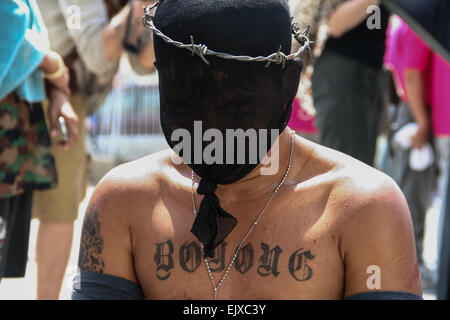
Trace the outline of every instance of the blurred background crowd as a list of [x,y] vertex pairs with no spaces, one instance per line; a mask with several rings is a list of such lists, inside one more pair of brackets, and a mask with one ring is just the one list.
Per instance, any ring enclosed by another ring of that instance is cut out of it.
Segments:
[[[168,147],[160,129],[158,76],[153,64],[154,60],[152,34],[142,27],[143,6],[152,2],[136,0],[5,0],[0,3],[0,279],[0,298],[50,299],[69,298],[64,286],[75,270],[80,231],[85,205],[93,186],[113,167]],[[350,155],[392,176],[404,193],[410,207],[423,286],[427,298],[436,298],[439,282],[448,281],[448,266],[440,258],[446,250],[445,214],[450,161],[450,67],[448,47],[450,23],[447,17],[437,28],[448,36],[447,43],[425,21],[439,22],[444,13],[437,8],[450,8],[446,0],[427,1],[377,0],[290,0],[293,20],[302,28],[308,27],[314,44],[305,60],[305,67],[289,126],[303,137]],[[424,20],[413,13],[423,12]],[[448,288],[439,296],[448,297]]]

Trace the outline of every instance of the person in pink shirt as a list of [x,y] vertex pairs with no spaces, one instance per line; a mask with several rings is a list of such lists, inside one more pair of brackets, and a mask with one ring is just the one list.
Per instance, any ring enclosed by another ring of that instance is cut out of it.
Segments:
[[300,98],[296,97],[293,103],[292,108],[292,112],[290,120],[288,126],[296,132],[300,136],[309,140],[317,143],[318,139],[318,132],[316,127],[314,123],[315,117],[313,114],[309,114],[301,105]]
[[[419,261],[421,261],[424,219],[433,188],[433,180],[434,167],[430,166],[422,171],[412,170],[408,162],[412,149],[423,150],[430,141],[434,141],[436,160],[436,164],[439,169],[437,195],[439,199],[445,200],[446,190],[448,180],[450,156],[450,91],[448,87],[450,80],[450,65],[441,57],[430,49],[423,40],[412,31],[404,21],[397,17],[393,17],[388,30],[387,47],[385,58],[385,66],[392,71],[395,81],[398,94],[402,101],[397,110],[396,123],[399,128],[410,122],[416,122],[417,128],[410,138],[411,148],[405,151],[396,150],[393,160],[393,175],[404,192],[410,206],[416,234],[416,243]],[[438,234],[438,248],[442,237],[443,210],[441,210]],[[444,209],[444,200],[440,206]]]

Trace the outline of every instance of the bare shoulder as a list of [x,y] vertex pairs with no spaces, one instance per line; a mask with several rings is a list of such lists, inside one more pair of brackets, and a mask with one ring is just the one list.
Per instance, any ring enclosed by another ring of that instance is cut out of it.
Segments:
[[139,219],[139,212],[148,210],[148,205],[157,200],[160,192],[159,186],[164,176],[164,172],[169,165],[170,154],[167,150],[119,166],[110,171],[99,183],[95,189],[91,198],[84,217],[80,246],[79,259],[79,267],[81,272],[91,272],[104,273],[121,277],[136,282],[136,277],[133,264],[133,228]]
[[346,296],[357,293],[368,291],[368,270],[374,266],[382,271],[381,283],[378,289],[386,291],[400,291],[421,294],[420,280],[415,249],[413,228],[408,205],[403,194],[398,186],[389,176],[350,157],[326,148],[319,147],[317,153],[326,155],[330,165],[330,170],[326,173],[329,177],[329,192],[326,208],[332,218],[335,227],[339,235],[339,249],[341,257],[345,265],[346,274],[345,292]]
[[123,203],[128,206],[138,200],[141,196],[145,196],[147,201],[158,196],[160,192],[160,184],[166,177],[167,170],[170,166],[170,150],[166,150],[117,166],[105,175],[101,180],[96,187],[92,198],[99,203],[110,202],[114,207]]
[[[383,227],[399,228],[402,226],[408,228],[412,226],[408,204],[401,190],[391,177],[381,172],[362,163],[357,163],[342,169],[342,182],[338,184],[335,190],[336,197],[346,211],[344,213],[343,220],[359,219],[371,223],[377,222],[379,226],[387,224]],[[347,228],[351,228],[353,224],[347,224]]]
[[329,186],[330,189],[327,207],[335,212],[339,219],[344,220],[355,218],[355,215],[369,215],[374,214],[381,218],[384,212],[391,212],[385,217],[388,218],[394,215],[405,215],[409,217],[409,210],[405,199],[400,189],[393,179],[384,173],[353,158],[337,151],[320,146],[316,146],[314,154],[317,161],[324,163],[325,173],[322,175]]

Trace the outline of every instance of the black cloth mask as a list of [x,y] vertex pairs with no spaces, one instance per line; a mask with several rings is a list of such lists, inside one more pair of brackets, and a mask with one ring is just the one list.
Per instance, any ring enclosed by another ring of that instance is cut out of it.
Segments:
[[[191,231],[203,245],[205,257],[213,257],[215,248],[219,245],[237,224],[237,220],[223,209],[215,192],[218,184],[226,185],[238,181],[256,168],[262,159],[271,148],[277,137],[270,134],[272,129],[278,129],[279,135],[284,130],[290,118],[295,91],[286,89],[286,81],[289,64],[298,62],[288,61],[286,68],[281,65],[256,62],[231,61],[207,55],[209,66],[198,56],[169,44],[155,35],[154,40],[156,60],[160,81],[161,126],[168,144],[178,153],[177,146],[181,141],[172,141],[172,135],[176,129],[186,129],[192,138],[190,150],[194,151],[195,121],[201,121],[202,133],[210,129],[217,129],[223,134],[223,163],[208,164],[203,160],[194,163],[194,157],[183,150],[181,157],[192,161],[188,164],[197,175],[201,177],[197,192],[204,196]],[[187,44],[191,43],[191,38],[198,44],[205,44],[212,50],[240,56],[267,56],[281,49],[286,55],[290,54],[292,29],[288,0],[165,0],[159,3],[155,16],[155,26],[171,39]],[[238,163],[237,144],[234,149],[234,164],[226,163],[227,153],[225,143],[226,129],[257,130],[266,129],[268,134],[264,139],[257,138],[258,162],[250,161],[250,141],[246,139],[245,152],[245,163]],[[201,141],[202,152],[212,141]]]

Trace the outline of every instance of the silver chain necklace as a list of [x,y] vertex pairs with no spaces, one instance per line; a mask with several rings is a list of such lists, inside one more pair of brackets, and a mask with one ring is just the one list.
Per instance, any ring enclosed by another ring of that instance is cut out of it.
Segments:
[[[247,239],[257,224],[269,205],[272,200],[278,192],[284,183],[290,171],[292,163],[293,150],[294,144],[294,131],[292,131],[292,136],[289,163],[285,173],[282,179],[271,195],[266,204],[244,237],[240,244],[236,250],[234,255],[225,273],[219,283],[216,285],[215,281],[210,268],[209,263],[206,257],[204,259],[207,270],[213,286],[214,296],[214,300],[217,300],[217,296],[219,288],[221,287],[229,273],[237,257],[240,250]],[[197,215],[196,205],[195,201],[194,192],[194,188],[195,180],[194,173],[192,170],[192,193],[193,209],[194,215]],[[201,243],[202,252],[203,250],[203,244]]]

